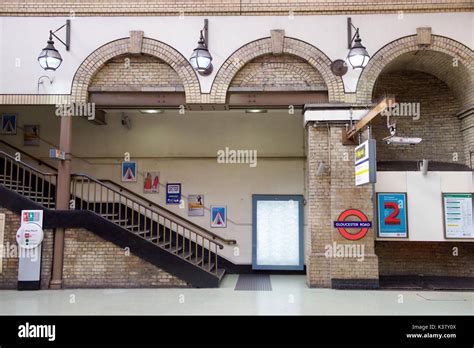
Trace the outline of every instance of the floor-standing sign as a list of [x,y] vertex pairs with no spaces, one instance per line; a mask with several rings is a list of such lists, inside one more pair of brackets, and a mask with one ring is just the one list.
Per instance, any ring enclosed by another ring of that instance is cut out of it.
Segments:
[[39,210],[23,210],[21,216],[21,225],[16,234],[16,238],[19,248],[18,288],[18,290],[35,290],[40,289],[41,253],[41,245],[44,235],[42,227],[43,225],[43,211]]
[[369,183],[376,183],[376,141],[373,139],[369,139],[361,144],[355,148],[355,182],[356,186],[357,186]]

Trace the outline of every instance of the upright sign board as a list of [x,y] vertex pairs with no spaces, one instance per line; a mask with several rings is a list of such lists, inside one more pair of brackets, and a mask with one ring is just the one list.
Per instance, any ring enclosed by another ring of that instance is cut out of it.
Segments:
[[19,290],[35,290],[40,289],[41,252],[41,244],[43,240],[43,211],[39,210],[23,210],[21,216],[21,225],[16,235],[16,239],[19,247],[18,289]]
[[474,238],[474,214],[473,193],[445,193],[443,196],[444,218],[445,234],[445,238],[462,239],[466,238],[470,239]]
[[357,186],[369,183],[376,183],[376,141],[373,139],[369,139],[361,144],[355,148],[355,182],[356,186]]
[[407,204],[406,193],[377,193],[378,227],[378,236],[382,238],[408,238],[407,210]]

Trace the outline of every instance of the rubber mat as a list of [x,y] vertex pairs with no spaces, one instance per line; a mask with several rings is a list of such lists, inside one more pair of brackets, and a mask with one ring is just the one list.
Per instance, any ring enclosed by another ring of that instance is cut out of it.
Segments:
[[244,275],[239,275],[239,277],[234,290],[237,291],[272,291],[272,287],[271,282],[270,275],[243,274]]

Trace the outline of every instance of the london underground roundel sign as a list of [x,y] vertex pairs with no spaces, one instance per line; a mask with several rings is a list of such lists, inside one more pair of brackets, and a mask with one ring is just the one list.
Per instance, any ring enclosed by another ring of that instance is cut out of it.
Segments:
[[[349,209],[342,212],[339,216],[337,221],[334,221],[334,227],[338,229],[339,233],[345,238],[349,240],[358,240],[364,237],[368,231],[368,229],[372,227],[372,222],[368,220],[367,216],[361,211],[356,209]],[[350,217],[355,217],[359,219],[359,221],[347,221],[345,220]],[[359,229],[359,231],[354,233],[349,232],[353,229]]]
[[18,244],[20,248],[28,249],[32,249],[40,245],[43,240],[44,234],[43,230],[40,225],[30,222],[22,225],[18,230],[16,235],[16,239]]

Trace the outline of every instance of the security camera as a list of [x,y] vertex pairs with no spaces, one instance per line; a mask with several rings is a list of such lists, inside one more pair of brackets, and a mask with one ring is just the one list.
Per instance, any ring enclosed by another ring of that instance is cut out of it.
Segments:
[[428,167],[429,161],[425,159],[423,159],[421,163],[420,161],[420,171],[421,171],[423,175],[427,175],[428,169]]
[[383,139],[388,145],[414,145],[419,144],[422,140],[422,138],[412,137],[406,137],[390,136]]
[[122,126],[126,127],[129,131],[130,130],[132,126],[131,124],[131,120],[129,116],[124,114],[122,114],[121,122]]

